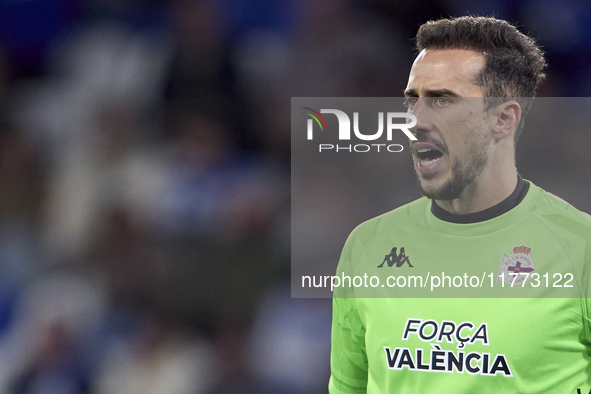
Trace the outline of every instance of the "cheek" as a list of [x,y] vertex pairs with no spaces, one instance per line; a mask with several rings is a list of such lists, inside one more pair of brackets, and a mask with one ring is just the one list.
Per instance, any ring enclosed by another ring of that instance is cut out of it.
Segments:
[[477,148],[470,139],[469,136],[462,135],[455,138],[448,143],[448,153],[450,162],[453,166],[455,164],[464,163],[470,161],[470,157],[475,153],[473,152],[480,151]]

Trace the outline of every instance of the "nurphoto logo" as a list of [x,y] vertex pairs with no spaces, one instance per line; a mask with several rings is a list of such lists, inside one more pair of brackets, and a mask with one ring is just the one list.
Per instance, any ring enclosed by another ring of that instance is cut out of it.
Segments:
[[[374,141],[382,137],[385,128],[387,141],[392,141],[393,133],[394,130],[401,130],[410,140],[414,141],[418,139],[408,130],[417,124],[417,119],[413,114],[404,112],[378,112],[378,131],[368,134],[362,133],[359,128],[359,112],[353,112],[353,127],[351,127],[351,121],[348,115],[343,111],[336,109],[321,109],[317,111],[309,107],[301,107],[308,111],[302,112],[310,117],[307,122],[307,140],[314,140],[314,123],[316,123],[321,132],[329,132],[328,125],[325,118],[322,114],[331,114],[335,115],[338,122],[338,141],[351,141],[351,128],[356,138],[363,141]],[[379,152],[382,150],[390,152],[402,152],[403,146],[399,144],[387,144],[381,143],[347,145],[331,144],[323,143],[319,145],[319,152],[328,151],[368,152],[373,150]],[[404,118],[404,122],[399,121]],[[397,118],[398,122],[393,121]]]

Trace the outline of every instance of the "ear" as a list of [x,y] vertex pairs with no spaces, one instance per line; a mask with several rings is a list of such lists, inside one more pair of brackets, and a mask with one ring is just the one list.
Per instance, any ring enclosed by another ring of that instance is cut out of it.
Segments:
[[493,137],[497,142],[502,140],[510,136],[513,136],[519,124],[521,117],[521,107],[517,101],[511,100],[512,101],[507,101],[497,106],[493,111],[494,112]]

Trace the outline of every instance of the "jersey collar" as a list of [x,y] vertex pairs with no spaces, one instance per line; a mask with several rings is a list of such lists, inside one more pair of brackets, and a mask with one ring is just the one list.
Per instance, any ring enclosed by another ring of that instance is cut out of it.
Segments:
[[445,210],[432,201],[431,206],[431,211],[433,215],[439,219],[447,222],[463,224],[476,223],[481,222],[495,218],[509,211],[518,205],[525,197],[529,188],[529,183],[525,182],[522,177],[518,174],[517,186],[510,196],[499,203],[482,211],[461,215],[452,213]]

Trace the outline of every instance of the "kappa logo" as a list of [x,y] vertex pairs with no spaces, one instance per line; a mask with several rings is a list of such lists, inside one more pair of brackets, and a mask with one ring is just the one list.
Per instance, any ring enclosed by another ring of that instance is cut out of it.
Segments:
[[385,255],[383,262],[376,268],[382,268],[386,262],[389,268],[396,264],[396,267],[400,267],[407,263],[412,269],[413,265],[410,262],[409,257],[405,255],[405,251],[404,247],[399,248],[401,253],[397,254],[397,247],[393,247],[389,255]]
[[535,269],[533,260],[530,255],[532,248],[524,244],[512,248],[513,253],[511,256],[504,253],[500,264],[496,283],[500,283],[502,281],[511,286],[521,286],[530,276]]

